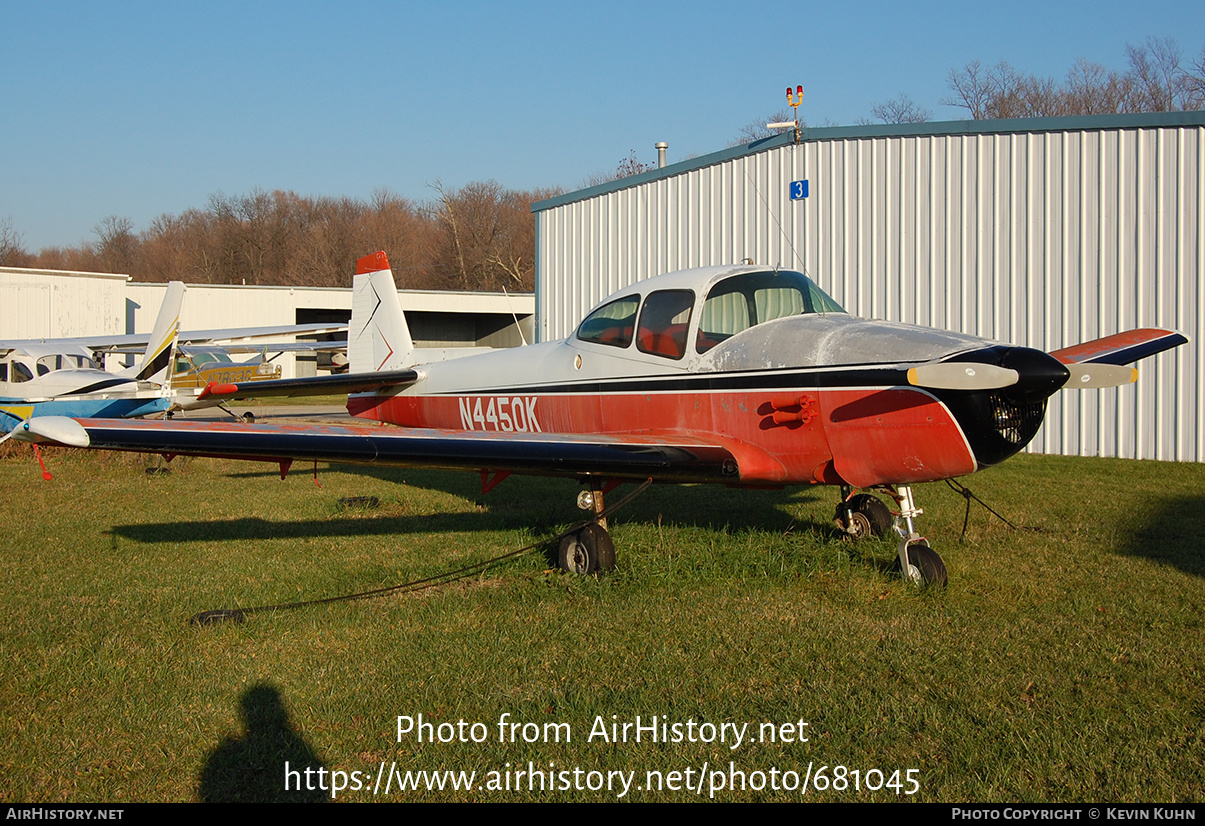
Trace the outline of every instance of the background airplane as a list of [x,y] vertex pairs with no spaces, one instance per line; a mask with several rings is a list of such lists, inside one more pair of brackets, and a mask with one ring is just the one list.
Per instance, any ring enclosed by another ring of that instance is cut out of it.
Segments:
[[[124,418],[152,415],[193,405],[200,388],[181,389],[173,381],[176,352],[186,356],[203,348],[217,352],[261,352],[265,349],[309,351],[331,346],[326,343],[262,342],[280,336],[344,332],[347,325],[318,324],[288,325],[179,332],[179,320],[185,288],[181,282],[170,282],[151,333],[48,339],[0,340],[0,432],[7,434],[21,421],[33,416],[52,415]],[[140,354],[134,365],[114,373],[103,369],[106,355]],[[199,406],[212,406],[217,400]]]
[[7,434],[23,420],[42,415],[109,417],[127,418],[166,411],[170,405],[170,378],[179,325],[179,316],[185,290],[182,282],[170,282],[153,329],[146,342],[142,356],[134,365],[115,374],[101,369],[85,339],[73,339],[61,342],[0,342],[0,428]]
[[[294,459],[478,470],[487,491],[512,472],[575,477],[591,488],[578,502],[601,516],[604,494],[623,481],[706,482],[755,487],[818,484],[840,486],[837,522],[852,537],[896,531],[901,568],[915,582],[945,584],[945,565],[915,528],[914,483],[959,477],[1004,460],[1021,450],[1037,433],[1050,395],[1065,387],[1098,388],[1133,382],[1136,372],[1125,364],[1187,342],[1173,330],[1135,330],[1050,354],[961,334],[851,317],[803,274],[764,267],[713,267],[656,276],[620,291],[593,310],[568,339],[445,362],[417,364],[384,252],[359,260],[348,345],[353,375],[261,383],[254,394],[346,391],[351,414],[400,428],[81,421],[59,418],[27,421],[17,439],[96,448],[278,461],[284,474]],[[562,539],[559,560],[567,571],[586,573],[614,566],[614,548],[602,519]],[[207,394],[236,399],[243,390],[234,384],[208,386]],[[866,492],[885,493],[894,507]]]
[[[346,340],[340,341],[311,341],[232,344],[182,345],[177,347],[175,369],[171,379],[172,405],[168,412],[197,410],[219,405],[235,418],[239,417],[225,405],[225,399],[203,392],[211,385],[234,383],[248,389],[259,382],[280,380],[282,372],[280,365],[272,363],[283,353],[328,354],[332,370],[346,369]],[[257,358],[242,362],[235,362],[233,355],[257,354]],[[346,332],[346,325],[340,325],[333,332]],[[240,398],[251,398],[255,393],[250,393]],[[332,332],[327,326],[322,332]]]

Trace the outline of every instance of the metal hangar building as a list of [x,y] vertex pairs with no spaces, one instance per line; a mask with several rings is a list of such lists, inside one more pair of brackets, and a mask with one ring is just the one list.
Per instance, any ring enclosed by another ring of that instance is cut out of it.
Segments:
[[1170,113],[803,129],[686,161],[536,203],[536,328],[541,341],[566,336],[593,306],[621,287],[660,273],[693,267],[752,262],[806,272],[851,314],[952,330],[1048,351],[1138,327],[1169,327],[1188,335],[1190,343],[1140,363],[1138,384],[1117,389],[1062,392],[1052,397],[1044,425],[1028,449],[1035,452],[1205,462],[1205,372],[1201,351],[1205,330],[1205,112]]

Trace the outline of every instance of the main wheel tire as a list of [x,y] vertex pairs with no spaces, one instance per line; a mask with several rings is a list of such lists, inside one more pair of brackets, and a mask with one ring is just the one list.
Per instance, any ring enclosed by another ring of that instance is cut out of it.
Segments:
[[[859,494],[850,498],[848,503],[843,502],[838,505],[835,518],[845,531],[848,536],[856,541],[870,536],[883,537],[891,531],[894,520],[886,505],[876,497],[868,494]],[[845,509],[848,505],[849,514],[846,518]]]
[[615,554],[613,542],[606,530],[597,524],[591,524],[574,533],[563,537],[559,545],[558,559],[560,567],[568,573],[587,574],[599,571],[609,571],[615,568]]
[[867,494],[858,494],[849,501],[852,510],[865,516],[874,536],[881,537],[888,535],[893,527],[894,519],[888,507],[877,497]]
[[944,587],[947,583],[947,572],[943,561],[940,556],[926,544],[918,543],[908,547],[907,552],[909,564],[906,578],[923,587],[935,586]]

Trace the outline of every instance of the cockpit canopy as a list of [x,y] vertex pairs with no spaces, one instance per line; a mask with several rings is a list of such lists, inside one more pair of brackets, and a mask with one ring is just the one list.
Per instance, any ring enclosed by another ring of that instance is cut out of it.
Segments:
[[[782,317],[813,313],[844,313],[843,309],[802,273],[787,271],[761,271],[738,274],[719,281],[711,287],[701,307],[693,343],[694,351],[701,354],[729,338],[753,326]],[[642,302],[640,293],[622,296],[598,308],[581,323],[576,336],[578,340],[622,348],[635,344],[638,351],[673,359],[681,359],[688,354],[692,316],[696,303],[695,291],[688,289],[666,289],[650,291]]]
[[99,363],[87,355],[72,352],[39,354],[37,350],[32,351],[14,349],[6,351],[0,358],[0,382],[15,384],[23,383],[59,370],[72,369],[100,369]]

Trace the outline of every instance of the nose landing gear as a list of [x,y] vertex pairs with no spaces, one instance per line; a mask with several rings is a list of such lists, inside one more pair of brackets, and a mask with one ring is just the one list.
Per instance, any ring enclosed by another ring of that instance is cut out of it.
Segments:
[[835,519],[837,526],[851,539],[858,540],[872,535],[879,537],[887,535],[892,529],[899,536],[898,557],[899,566],[906,579],[919,586],[946,586],[947,574],[943,560],[916,531],[912,520],[924,512],[915,506],[911,486],[901,485],[881,488],[897,503],[898,512],[892,512],[880,499],[865,493],[854,494],[852,487],[842,486],[843,497],[837,508]]

